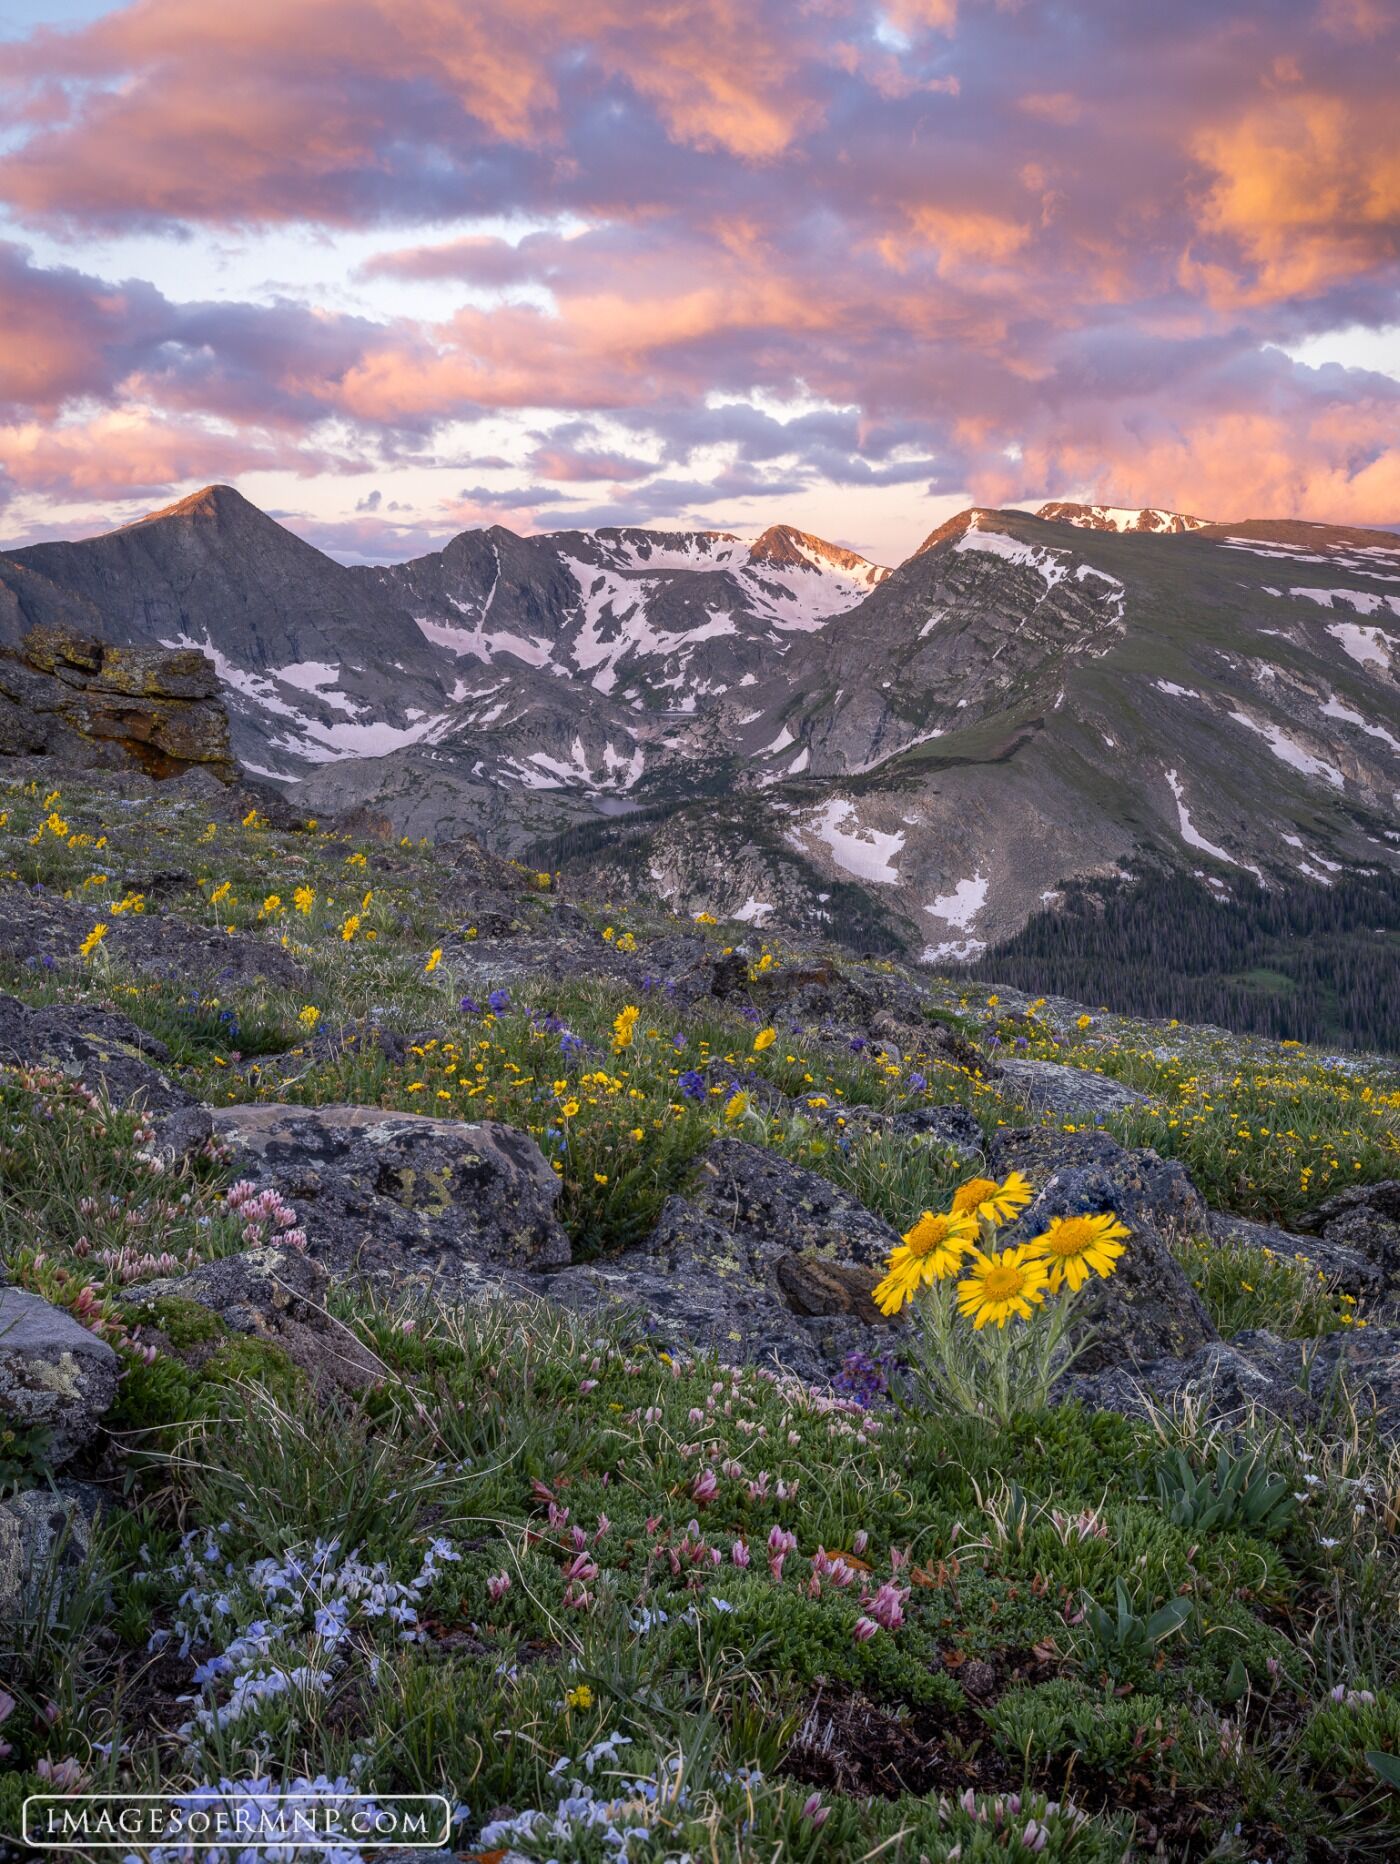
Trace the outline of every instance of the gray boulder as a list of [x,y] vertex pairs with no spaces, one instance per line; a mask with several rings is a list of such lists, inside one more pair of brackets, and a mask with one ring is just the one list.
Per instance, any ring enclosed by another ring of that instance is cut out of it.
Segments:
[[32,1294],[12,1286],[0,1288],[0,1421],[21,1432],[42,1431],[45,1435],[45,1454],[50,1466],[61,1466],[96,1435],[101,1419],[115,1398],[120,1370],[118,1356],[112,1347],[65,1312]]
[[980,1123],[966,1107],[955,1104],[916,1107],[899,1113],[894,1117],[893,1125],[896,1132],[927,1137],[939,1142],[969,1162],[983,1155],[986,1143]]
[[310,1108],[281,1104],[235,1106],[214,1112],[216,1135],[234,1151],[235,1168],[260,1186],[274,1185],[295,1207],[308,1238],[308,1253],[336,1276],[354,1275],[377,1281],[392,1291],[432,1287],[452,1299],[484,1294],[509,1286],[513,1275],[563,1267],[571,1258],[569,1240],[554,1215],[559,1183],[533,1140],[522,1131],[493,1122],[469,1123],[351,1105]]
[[1000,1072],[1014,1093],[1029,1109],[1072,1121],[1084,1118],[1097,1121],[1106,1115],[1149,1103],[1147,1096],[1107,1076],[1043,1060],[1007,1058],[1000,1062]]
[[655,1231],[643,1245],[621,1256],[559,1271],[545,1283],[550,1297],[577,1311],[632,1312],[640,1333],[676,1352],[712,1351],[726,1362],[778,1366],[816,1383],[827,1380],[849,1350],[889,1348],[890,1331],[876,1322],[861,1287],[844,1284],[838,1266],[794,1255],[777,1244],[734,1233],[682,1197],[667,1201]]
[[1113,1208],[1134,1230],[1151,1226],[1168,1236],[1206,1233],[1208,1208],[1184,1168],[1177,1160],[1164,1158],[1151,1148],[1126,1148],[1108,1134],[1098,1131],[1069,1134],[1041,1127],[999,1129],[989,1141],[989,1155],[996,1177],[1017,1168],[1037,1187],[1043,1187],[1055,1173],[1071,1168],[1096,1172],[1112,1189],[1104,1208]]
[[100,1512],[100,1491],[90,1484],[62,1481],[52,1486],[35,1487],[0,1504],[0,1627],[38,1619],[53,1623],[76,1574],[90,1555],[94,1528]]
[[1125,1214],[1122,1182],[1105,1171],[1070,1165],[1053,1174],[1022,1218],[1003,1233],[1006,1243],[1025,1241],[1046,1229],[1051,1218],[1115,1212],[1126,1220],[1132,1235],[1113,1275],[1105,1280],[1092,1275],[1076,1297],[1070,1338],[1081,1350],[1076,1365],[1081,1371],[1132,1366],[1171,1356],[1181,1357],[1218,1340],[1218,1335],[1198,1294],[1173,1256],[1163,1235],[1140,1209]]
[[1074,1398],[1090,1407],[1145,1417],[1154,1404],[1169,1407],[1188,1397],[1204,1406],[1208,1417],[1229,1422],[1256,1408],[1284,1419],[1318,1419],[1341,1395],[1373,1418],[1382,1436],[1400,1438],[1400,1328],[1346,1329],[1319,1339],[1284,1341],[1263,1330],[1251,1330],[1179,1357],[1169,1357],[1132,1369],[1114,1368],[1088,1375],[1077,1372],[1062,1383],[1055,1395],[1062,1400]]
[[[382,1372],[378,1362],[350,1330],[334,1321],[325,1310],[330,1277],[324,1266],[301,1251],[269,1244],[204,1263],[185,1275],[141,1283],[125,1292],[141,1340],[153,1336],[169,1350],[170,1342],[161,1338],[166,1301],[192,1302],[216,1317],[228,1333],[257,1337],[281,1348],[323,1397],[336,1390],[355,1392],[375,1382]],[[201,1365],[219,1349],[216,1337],[181,1351],[179,1356],[192,1366]]]
[[1400,1180],[1388,1180],[1376,1184],[1350,1187],[1327,1200],[1300,1222],[1300,1228],[1330,1244],[1337,1245],[1366,1257],[1379,1271],[1389,1294],[1400,1294]]
[[737,1235],[792,1253],[808,1253],[831,1261],[878,1271],[870,1277],[869,1286],[883,1274],[886,1257],[901,1239],[885,1222],[828,1180],[791,1163],[774,1150],[727,1138],[714,1141],[702,1160],[694,1201],[701,1210]]

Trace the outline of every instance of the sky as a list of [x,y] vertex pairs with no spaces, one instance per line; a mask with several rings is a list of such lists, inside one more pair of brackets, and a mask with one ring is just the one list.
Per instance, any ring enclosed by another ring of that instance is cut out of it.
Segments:
[[683,0],[135,0],[0,0],[0,547],[100,531],[222,480],[343,561],[393,560],[438,547],[461,528],[498,523],[525,532],[619,523],[757,531],[782,521],[894,563],[958,508],[1080,498],[1228,519],[1263,515],[1400,526],[1400,0]]

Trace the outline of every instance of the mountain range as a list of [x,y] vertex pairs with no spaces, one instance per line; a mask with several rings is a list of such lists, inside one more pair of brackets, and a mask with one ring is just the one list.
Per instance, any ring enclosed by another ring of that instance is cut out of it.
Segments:
[[1400,871],[1400,536],[1272,519],[1216,523],[1174,512],[1054,503],[1038,511],[969,509],[941,526],[893,569],[781,524],[750,543],[727,532],[612,528],[521,537],[500,526],[463,533],[440,551],[386,568],[345,568],[219,485],[108,535],[0,553],[0,642],[52,620],[116,642],[195,645],[211,656],[226,691],[237,755],[315,811],[365,804],[411,835],[470,832],[515,857],[588,872],[616,898],[649,892],[675,908],[830,935],[945,962],[971,959],[1058,905],[1074,882],[1126,880],[1147,865],[1193,873],[1223,900],[1239,881],[1334,886],[1339,876]]

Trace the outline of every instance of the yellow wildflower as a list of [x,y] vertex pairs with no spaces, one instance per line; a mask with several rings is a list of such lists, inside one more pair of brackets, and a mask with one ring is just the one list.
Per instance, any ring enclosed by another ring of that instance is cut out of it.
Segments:
[[1072,1292],[1078,1290],[1088,1278],[1090,1270],[1104,1279],[1113,1274],[1130,1233],[1114,1213],[1051,1218],[1048,1229],[1024,1246],[1028,1251],[1045,1262],[1051,1290],[1056,1293],[1066,1283]]
[[616,1016],[613,1023],[613,1044],[615,1052],[621,1052],[631,1046],[640,1012],[636,1006],[626,1005]]
[[586,1684],[579,1684],[567,1692],[565,1699],[566,1706],[570,1709],[588,1710],[593,1707],[594,1698],[590,1687]]
[[1031,1202],[1034,1194],[1032,1188],[1021,1173],[1012,1171],[999,1186],[994,1180],[978,1177],[966,1181],[954,1194],[951,1205],[952,1215],[971,1215],[997,1224],[1009,1221]]
[[776,1030],[772,1027],[766,1027],[756,1034],[753,1041],[753,1050],[757,1053],[764,1051],[776,1042]]
[[1047,1291],[1048,1273],[1043,1259],[1031,1255],[1026,1244],[988,1255],[976,1250],[968,1277],[957,1284],[958,1308],[978,1332],[991,1321],[1001,1328],[1014,1315],[1029,1321],[1033,1307],[1042,1304]]
[[95,925],[79,947],[80,954],[84,959],[89,958],[105,938],[108,928],[106,924],[100,922]]
[[302,1008],[298,1015],[298,1022],[309,1031],[314,1030],[321,1017],[321,1010],[313,1005],[307,1005]]
[[888,1258],[886,1277],[874,1288],[873,1297],[886,1316],[899,1312],[921,1287],[955,1273],[977,1240],[977,1225],[973,1216],[925,1211]]
[[432,974],[440,964],[442,957],[442,948],[434,948],[430,954],[425,964],[424,969],[425,974]]
[[294,906],[299,913],[306,915],[310,913],[314,905],[316,896],[314,889],[308,886],[303,886],[296,889],[293,896]]

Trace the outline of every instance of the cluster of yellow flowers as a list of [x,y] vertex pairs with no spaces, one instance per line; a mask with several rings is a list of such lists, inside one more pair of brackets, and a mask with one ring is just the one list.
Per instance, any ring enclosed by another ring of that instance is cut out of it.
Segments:
[[887,1274],[874,1291],[874,1299],[886,1316],[899,1312],[924,1287],[965,1272],[957,1287],[958,1308],[977,1331],[991,1322],[1002,1328],[1010,1318],[1030,1319],[1033,1308],[1064,1287],[1077,1292],[1092,1272],[1105,1279],[1114,1273],[1129,1233],[1114,1213],[1052,1218],[1046,1231],[1026,1242],[999,1250],[990,1247],[996,1228],[1013,1219],[1032,1202],[1033,1190],[1022,1174],[1012,1171],[1001,1184],[987,1178],[972,1178],[957,1189],[948,1212],[924,1212],[887,1260]]

